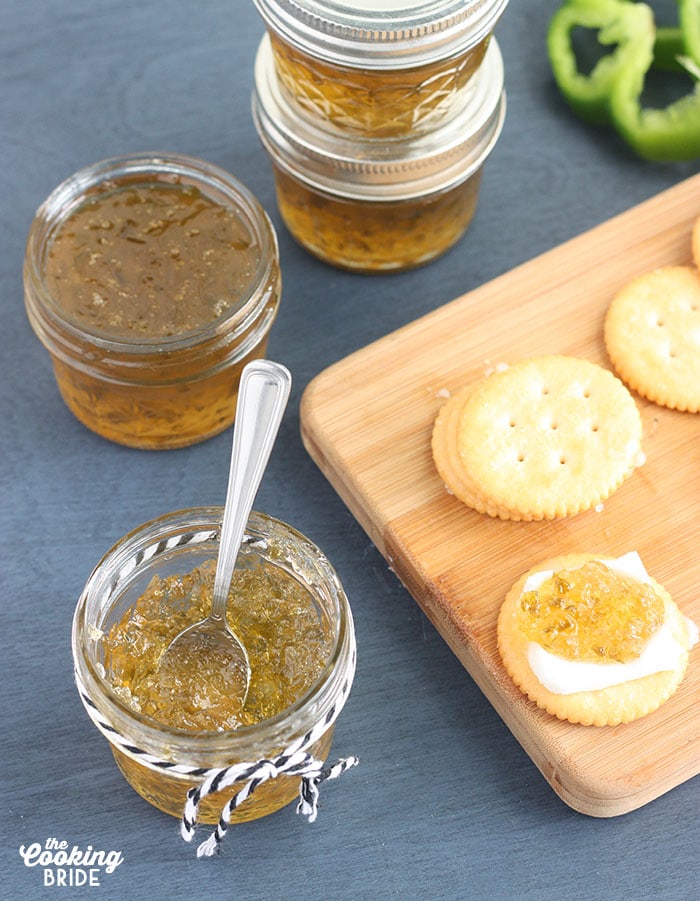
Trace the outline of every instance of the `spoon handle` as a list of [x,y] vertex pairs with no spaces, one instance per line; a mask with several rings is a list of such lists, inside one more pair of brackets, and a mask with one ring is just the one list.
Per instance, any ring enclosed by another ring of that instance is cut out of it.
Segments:
[[213,592],[211,618],[224,619],[229,588],[246,525],[276,437],[291,389],[291,375],[283,365],[266,360],[253,360],[246,365],[241,375],[234,426],[233,447]]

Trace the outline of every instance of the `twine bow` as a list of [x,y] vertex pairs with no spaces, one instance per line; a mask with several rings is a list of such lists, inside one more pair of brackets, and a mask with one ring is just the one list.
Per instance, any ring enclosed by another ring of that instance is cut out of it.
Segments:
[[269,780],[283,775],[292,776],[301,776],[300,797],[296,811],[306,816],[309,822],[314,822],[318,812],[319,785],[325,781],[336,778],[359,762],[356,756],[338,760],[333,766],[324,767],[324,763],[303,750],[290,753],[286,752],[271,759],[264,759],[252,764],[239,764],[210,772],[200,784],[192,789],[188,793],[180,829],[183,840],[190,842],[194,836],[199,806],[204,797],[242,780],[245,784],[226,804],[215,829],[208,838],[197,847],[197,857],[210,857],[217,851],[228,829],[233,812],[254,793],[259,786]]

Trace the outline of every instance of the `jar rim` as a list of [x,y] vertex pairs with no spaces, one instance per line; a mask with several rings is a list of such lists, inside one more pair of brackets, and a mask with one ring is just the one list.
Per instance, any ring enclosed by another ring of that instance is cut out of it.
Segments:
[[[72,651],[75,668],[92,702],[118,732],[122,729],[141,751],[158,754],[165,737],[171,753],[182,763],[194,761],[185,759],[189,755],[246,754],[248,744],[267,742],[285,744],[296,720],[304,710],[319,708],[319,721],[324,714],[331,695],[338,690],[338,680],[347,678],[338,672],[338,664],[354,645],[354,630],[351,611],[343,588],[330,562],[313,542],[292,526],[267,514],[252,511],[245,534],[255,542],[255,532],[262,533],[263,528],[278,529],[306,550],[313,550],[338,604],[337,634],[329,658],[317,679],[301,697],[282,711],[259,723],[228,732],[206,731],[195,732],[166,725],[133,709],[116,693],[85,647],[89,630],[96,627],[86,620],[87,606],[91,593],[104,590],[106,575],[115,564],[123,560],[123,566],[134,568],[165,550],[165,533],[201,534],[215,532],[200,541],[218,539],[223,507],[191,507],[169,513],[140,525],[117,541],[103,556],[91,573],[77,602],[72,624]],[[118,588],[120,570],[106,582],[113,595]]]
[[252,105],[253,117],[261,142],[275,163],[312,187],[354,200],[405,200],[441,191],[463,181],[480,167],[492,149],[502,129],[505,113],[504,68],[501,52],[495,39],[491,40],[481,65],[457,98],[459,105],[450,118],[428,133],[381,139],[346,134],[339,128],[317,125],[307,118],[287,99],[275,74],[270,38],[267,34],[261,41],[255,60]]
[[[105,353],[139,355],[178,351],[225,336],[229,339],[245,332],[267,304],[268,292],[260,290],[260,286],[267,284],[278,249],[276,232],[269,216],[251,190],[225,169],[201,159],[182,153],[145,151],[106,158],[80,169],[56,186],[36,211],[27,236],[24,266],[25,298],[30,312],[60,327],[74,340],[88,339],[92,345]],[[52,238],[71,212],[102,186],[119,187],[118,179],[129,179],[129,184],[137,184],[141,176],[150,182],[155,178],[165,183],[192,185],[236,203],[236,211],[260,245],[260,256],[256,272],[251,275],[249,286],[236,305],[223,316],[174,335],[136,338],[116,337],[82,326],[66,315],[54,301],[42,275],[43,256]]]
[[254,0],[259,12],[269,29],[300,50],[331,63],[359,68],[392,69],[413,67],[452,57],[473,47],[490,34],[507,6],[508,0]]

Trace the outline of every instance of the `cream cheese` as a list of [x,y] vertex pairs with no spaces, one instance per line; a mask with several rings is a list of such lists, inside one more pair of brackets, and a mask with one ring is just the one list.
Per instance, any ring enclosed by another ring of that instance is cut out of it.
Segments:
[[[528,662],[537,679],[550,691],[557,694],[569,694],[600,689],[630,681],[655,673],[675,669],[679,659],[686,650],[675,640],[666,622],[646,642],[640,657],[626,663],[610,662],[595,663],[572,660],[553,654],[535,642],[528,642]],[[646,583],[652,582],[637,552],[630,552],[614,560],[605,562],[615,573]],[[550,570],[532,574],[523,585],[523,593],[538,589],[554,571]],[[698,641],[698,628],[688,619],[689,647]]]

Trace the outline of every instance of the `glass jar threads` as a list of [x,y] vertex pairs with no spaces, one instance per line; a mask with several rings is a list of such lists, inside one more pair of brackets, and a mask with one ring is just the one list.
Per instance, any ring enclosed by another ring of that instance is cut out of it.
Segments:
[[274,64],[284,94],[311,118],[360,135],[390,137],[412,134],[431,128],[451,110],[455,97],[479,67],[494,28],[507,4],[507,0],[255,0],[271,39]]
[[269,39],[264,37],[256,57],[253,116],[261,141],[272,161],[280,213],[290,232],[301,245],[322,260],[345,269],[366,272],[396,271],[419,266],[441,255],[464,234],[476,210],[482,168],[500,133],[505,113],[504,74],[501,54],[496,41],[492,39],[480,67],[460,94],[450,117],[429,132],[388,139],[345,134],[336,128],[321,127],[300,114],[298,105],[289,101],[275,73]]
[[281,282],[276,236],[270,220],[252,193],[225,170],[189,156],[141,154],[109,159],[79,171],[56,188],[38,210],[29,231],[24,268],[25,302],[31,325],[51,356],[59,390],[68,407],[83,424],[107,439],[134,447],[156,449],[190,445],[220,432],[233,422],[239,373],[249,359],[263,355],[280,300]]
[[[331,564],[315,544],[290,526],[263,513],[251,513],[236,570],[246,593],[246,619],[236,626],[250,653],[252,704],[265,710],[265,702],[275,705],[270,715],[237,728],[185,728],[160,712],[148,712],[148,695],[135,685],[160,643],[165,644],[179,632],[188,603],[193,574],[213,565],[217,554],[222,508],[192,508],[171,513],[143,525],[122,538],[108,551],[90,575],[76,606],[71,637],[77,685],[89,716],[109,741],[118,766],[128,783],[149,803],[174,816],[182,815],[189,789],[202,785],[211,771],[241,765],[252,772],[293,747],[324,762],[330,748],[335,720],[349,693],[355,671],[355,642],[352,616],[345,593]],[[267,815],[292,801],[299,794],[299,771],[265,779],[231,814],[230,822],[241,822]],[[243,785],[241,781],[203,797],[197,814],[200,822],[216,823],[224,805]],[[301,678],[309,668],[307,653],[313,631],[313,642],[326,651],[310,682]],[[281,667],[278,677],[258,670],[258,659]],[[259,581],[288,587],[274,594],[259,590]],[[135,645],[137,661],[124,664],[124,646]],[[264,638],[271,614],[279,619],[268,639]],[[132,631],[122,642],[131,612],[137,610]],[[300,596],[305,607],[302,633],[299,616]],[[295,697],[296,684],[304,686]]]

